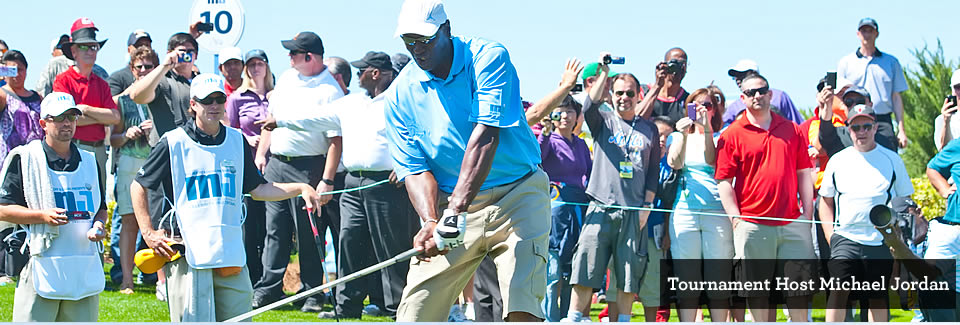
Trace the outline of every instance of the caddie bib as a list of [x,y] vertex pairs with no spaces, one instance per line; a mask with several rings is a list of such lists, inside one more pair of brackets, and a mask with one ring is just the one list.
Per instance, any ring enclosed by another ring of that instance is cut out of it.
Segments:
[[87,233],[91,228],[102,201],[100,194],[97,164],[94,155],[84,150],[80,150],[81,161],[79,167],[74,171],[55,171],[47,167],[57,207],[67,210],[68,223],[58,227],[59,234],[52,242],[50,248],[38,256],[31,256],[33,285],[37,293],[43,298],[65,300],[77,300],[100,293],[103,289],[105,283],[101,261],[96,244],[87,238]]
[[242,217],[243,211],[242,180],[244,159],[243,140],[241,133],[233,128],[221,127],[221,132],[226,132],[225,140],[219,145],[202,145],[192,140],[181,127],[165,134],[169,149],[176,219],[184,242],[186,259],[190,266],[199,269],[206,269],[226,267],[242,267],[246,263],[243,245]]

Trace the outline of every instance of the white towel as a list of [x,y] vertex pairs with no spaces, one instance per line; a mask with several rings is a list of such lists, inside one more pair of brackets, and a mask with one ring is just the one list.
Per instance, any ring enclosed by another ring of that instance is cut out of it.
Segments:
[[[2,184],[2,178],[6,176],[12,156],[21,156],[20,163],[23,191],[27,208],[40,210],[56,208],[55,198],[52,187],[42,140],[34,140],[27,144],[13,149],[8,155],[0,173],[0,184]],[[27,244],[33,257],[41,255],[52,245],[53,240],[59,235],[59,227],[45,224],[32,224],[27,226],[29,233]]]

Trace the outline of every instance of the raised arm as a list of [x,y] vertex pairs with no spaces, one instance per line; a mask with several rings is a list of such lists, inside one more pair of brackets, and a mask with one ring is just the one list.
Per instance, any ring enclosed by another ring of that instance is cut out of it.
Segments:
[[669,75],[666,70],[666,64],[661,62],[657,65],[655,75],[655,82],[650,88],[644,96],[641,102],[635,108],[637,115],[643,118],[648,119],[652,116],[654,105],[659,94],[664,86]]
[[147,75],[133,83],[126,91],[130,96],[133,101],[139,104],[148,104],[154,100],[156,93],[156,89],[159,83],[169,71],[173,69],[176,64],[180,53],[175,51],[167,54],[165,58],[161,62],[160,66],[152,71]]
[[566,63],[565,69],[561,79],[560,85],[552,92],[528,109],[525,114],[526,120],[529,126],[535,125],[561,103],[565,96],[569,93],[576,83],[577,78],[584,68],[580,61],[576,59],[568,59]]

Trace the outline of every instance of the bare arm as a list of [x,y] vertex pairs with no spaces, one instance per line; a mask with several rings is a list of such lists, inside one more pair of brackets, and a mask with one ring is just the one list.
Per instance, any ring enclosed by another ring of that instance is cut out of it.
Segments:
[[160,66],[152,71],[147,75],[133,83],[126,91],[130,96],[133,101],[139,104],[148,104],[154,100],[156,93],[156,89],[159,83],[169,71],[173,69],[179,56],[179,52],[170,52],[163,60]]
[[646,119],[649,119],[653,112],[653,108],[656,100],[665,84],[668,77],[665,64],[661,63],[656,66],[655,78],[656,82],[653,85],[647,92],[641,102],[635,107],[636,114]]
[[0,206],[0,221],[3,221],[18,224],[46,224],[54,226],[64,225],[68,222],[66,216],[62,214],[67,210],[58,208],[43,210],[30,209],[19,205],[4,204]]
[[404,181],[409,197],[414,209],[417,213],[423,222],[423,226],[413,240],[413,247],[425,253],[423,259],[443,253],[437,250],[436,242],[433,239],[433,233],[439,219],[438,206],[438,185],[434,176],[430,170],[422,173],[407,176]]
[[265,130],[261,130],[260,141],[256,151],[255,162],[258,168],[261,172],[265,172],[265,167],[267,163],[267,157],[269,150],[271,142],[271,136],[272,132],[264,129]]
[[78,126],[92,125],[95,124],[112,125],[120,123],[121,117],[119,110],[116,109],[102,108],[81,104],[78,107],[82,113],[77,122]]
[[578,59],[568,59],[566,65],[560,84],[555,90],[539,101],[534,104],[525,114],[526,119],[529,126],[535,125],[561,103],[563,99],[567,96],[576,83],[577,77],[583,69],[583,66]]
[[893,92],[891,97],[893,105],[893,111],[895,115],[898,122],[898,133],[897,135],[899,143],[899,148],[905,148],[907,144],[907,138],[904,119],[904,112],[902,96],[899,92]]
[[476,124],[466,148],[457,184],[450,197],[450,207],[454,213],[466,212],[490,171],[499,141],[499,128],[480,124]]
[[[796,171],[802,210],[802,217],[808,220],[812,220],[814,193],[814,182],[812,176],[812,168],[804,168]],[[805,155],[802,159],[807,159]]]
[[[679,140],[675,143],[671,144],[668,151],[667,160],[668,165],[673,169],[682,169],[684,166],[687,137],[688,139],[688,133],[681,130]],[[681,119],[678,123],[678,124],[684,120]]]
[[723,207],[726,214],[730,215],[731,222],[734,226],[738,222],[739,218],[733,216],[740,216],[740,212],[738,200],[732,184],[732,179],[723,179],[718,182],[718,193]]
[[821,201],[819,207],[819,212],[818,216],[821,223],[826,240],[829,245],[831,238],[833,232],[834,219],[835,209],[835,199],[832,197],[825,197],[821,196]]
[[[324,168],[322,179],[329,180],[335,180],[338,167],[340,163],[342,151],[342,137],[339,136],[329,138],[329,145]],[[318,185],[317,192],[323,193],[332,191],[334,190],[334,186],[321,181]],[[332,199],[332,194],[321,195],[321,205],[324,205]]]
[[320,207],[319,198],[314,190],[310,185],[303,183],[271,183],[261,184],[249,193],[254,200],[263,201],[279,201],[292,198],[301,195],[305,201],[307,210],[314,210]]
[[937,171],[928,167],[926,170],[926,174],[931,184],[937,191],[942,197],[947,198],[955,191],[947,181],[947,179]]
[[156,254],[168,258],[175,253],[171,247],[167,243],[166,234],[161,230],[156,230],[153,226],[148,208],[146,189],[136,181],[133,181],[130,186],[131,198],[136,220],[143,238],[147,245],[153,249]]

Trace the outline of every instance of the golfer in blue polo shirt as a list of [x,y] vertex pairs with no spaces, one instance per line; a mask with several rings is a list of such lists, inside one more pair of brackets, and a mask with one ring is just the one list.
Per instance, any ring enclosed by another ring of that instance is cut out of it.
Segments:
[[[546,281],[546,263],[550,218],[547,175],[538,167],[540,156],[537,142],[525,121],[519,94],[519,80],[506,50],[500,43],[451,36],[449,23],[440,0],[407,0],[402,7],[395,36],[401,37],[414,62],[403,70],[385,95],[387,133],[397,176],[404,180],[414,207],[423,221],[423,226],[414,239],[414,247],[424,250],[419,259],[412,262],[397,316],[398,321],[446,321],[450,305],[471,277],[485,255],[490,255],[496,262],[505,320],[538,321],[544,319],[539,301],[544,297]],[[467,230],[460,233],[462,238],[449,239],[437,234],[438,219],[445,218],[441,229],[448,226],[446,216],[465,216]]]

